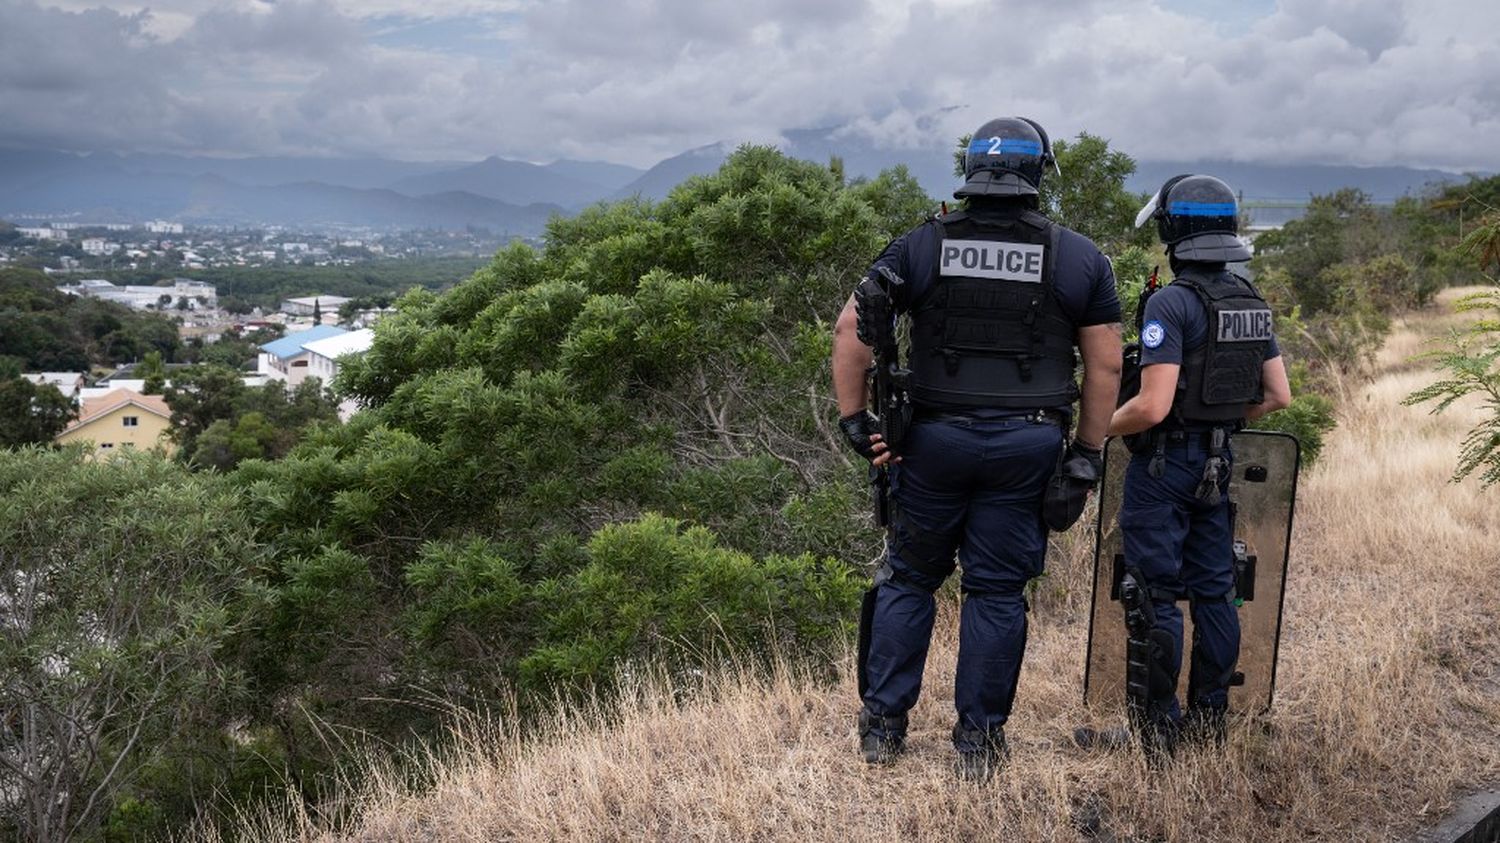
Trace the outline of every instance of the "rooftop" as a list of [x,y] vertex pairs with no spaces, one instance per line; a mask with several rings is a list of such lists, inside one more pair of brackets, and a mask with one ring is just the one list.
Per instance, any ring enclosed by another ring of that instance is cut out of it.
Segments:
[[301,346],[307,351],[331,359],[336,359],[341,355],[366,352],[374,342],[374,331],[370,329],[363,329],[305,343]]
[[308,343],[348,333],[345,329],[332,325],[314,326],[309,330],[293,333],[274,341],[261,345],[260,349],[273,356],[284,359],[301,354]]
[[170,418],[172,412],[163,397],[156,395],[145,395],[126,389],[116,389],[100,396],[83,400],[78,418],[63,431],[65,433],[76,429],[123,406],[133,405],[164,418]]

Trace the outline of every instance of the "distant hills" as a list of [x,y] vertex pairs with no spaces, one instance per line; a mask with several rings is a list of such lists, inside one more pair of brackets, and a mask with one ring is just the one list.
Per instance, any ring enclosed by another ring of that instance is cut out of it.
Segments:
[[[735,147],[730,143],[717,143],[685,151],[644,170],[612,163],[564,160],[542,165],[493,156],[478,162],[412,162],[370,158],[257,157],[232,159],[202,156],[77,154],[36,150],[0,150],[0,218],[124,223],[159,218],[191,223],[261,225],[274,224],[416,228],[484,227],[501,234],[537,236],[552,214],[573,212],[593,202],[637,196],[658,201],[688,177],[715,172]],[[1443,171],[1392,167],[1144,161],[1127,185],[1134,191],[1151,191],[1176,172],[1209,172],[1225,179],[1248,199],[1300,200],[1347,186],[1361,188],[1383,203],[1457,176]],[[935,200],[947,198],[956,185],[949,146],[892,151],[835,128],[784,132],[783,150],[792,156],[820,162],[839,155],[849,177],[872,176],[891,165],[904,164]]]

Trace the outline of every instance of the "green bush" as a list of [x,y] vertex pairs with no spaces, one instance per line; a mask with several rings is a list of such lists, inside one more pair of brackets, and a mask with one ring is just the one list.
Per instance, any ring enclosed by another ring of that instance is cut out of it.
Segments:
[[[168,809],[161,802],[182,798],[184,790],[136,794],[137,774],[165,755],[201,762],[179,781],[187,792],[209,792],[225,783],[226,770],[204,760],[197,733],[223,733],[246,686],[235,649],[256,603],[246,586],[265,569],[267,548],[255,538],[240,495],[217,478],[197,476],[158,456],[137,453],[101,463],[74,449],[0,452],[0,600],[8,620],[0,626],[0,684],[6,701],[0,736],[7,782],[0,825],[20,838],[44,841],[94,837],[106,814],[112,830],[156,824]],[[179,822],[194,809],[179,803],[172,806]]]

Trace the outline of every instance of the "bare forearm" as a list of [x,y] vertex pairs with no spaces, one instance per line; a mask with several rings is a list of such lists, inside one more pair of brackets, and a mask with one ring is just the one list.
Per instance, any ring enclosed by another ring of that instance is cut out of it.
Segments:
[[834,392],[841,416],[847,416],[866,407],[868,403],[866,373],[873,359],[873,351],[858,340],[853,320],[852,303],[840,317],[834,332],[832,359],[832,372]]
[[1121,327],[1118,322],[1083,327],[1079,329],[1077,339],[1083,362],[1083,377],[1076,439],[1087,447],[1098,447],[1102,445],[1109,421],[1116,404],[1122,368]]
[[1117,436],[1139,433],[1153,427],[1159,420],[1142,397],[1138,396],[1128,401],[1114,412],[1108,424],[1108,435]]
[[1079,417],[1075,439],[1090,447],[1102,446],[1118,396],[1119,376],[1117,371],[1113,377],[1089,373],[1086,369],[1082,384]]

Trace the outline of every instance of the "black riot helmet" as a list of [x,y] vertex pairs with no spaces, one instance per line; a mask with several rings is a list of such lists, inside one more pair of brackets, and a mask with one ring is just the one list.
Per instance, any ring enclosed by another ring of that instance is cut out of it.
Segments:
[[1039,124],[1026,118],[1010,117],[990,120],[977,129],[973,135],[965,155],[965,184],[953,193],[956,198],[983,196],[1037,196],[1043,171],[1049,165],[1057,167],[1048,135]]
[[1235,195],[1227,184],[1211,175],[1178,175],[1168,180],[1136,217],[1136,228],[1150,219],[1156,219],[1160,237],[1173,257],[1180,260],[1208,262],[1234,262],[1250,260],[1251,251],[1238,236],[1238,208]]

